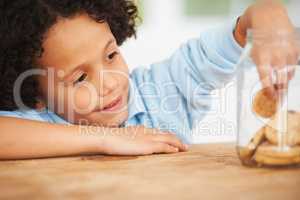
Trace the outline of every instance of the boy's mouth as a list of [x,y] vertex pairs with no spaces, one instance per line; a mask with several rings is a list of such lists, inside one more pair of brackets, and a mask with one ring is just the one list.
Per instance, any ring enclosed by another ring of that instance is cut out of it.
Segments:
[[117,111],[120,107],[122,104],[122,96],[121,96],[117,98],[103,108],[102,109],[98,109],[95,111],[100,112],[108,112]]

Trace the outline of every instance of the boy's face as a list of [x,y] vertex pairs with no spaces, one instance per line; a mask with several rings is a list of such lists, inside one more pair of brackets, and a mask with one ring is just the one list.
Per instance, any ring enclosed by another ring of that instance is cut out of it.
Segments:
[[47,76],[39,76],[41,94],[49,108],[69,122],[77,124],[91,124],[101,126],[114,127],[119,125],[127,119],[128,115],[127,107],[128,99],[129,82],[128,75],[128,68],[119,50],[114,37],[107,23],[98,23],[86,15],[79,15],[70,19],[61,19],[49,30],[43,43],[44,53],[38,60],[40,67],[47,70]]

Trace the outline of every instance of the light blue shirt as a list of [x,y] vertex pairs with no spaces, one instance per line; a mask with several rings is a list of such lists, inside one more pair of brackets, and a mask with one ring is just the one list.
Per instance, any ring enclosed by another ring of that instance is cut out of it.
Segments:
[[[199,38],[190,40],[180,48],[168,59],[161,62],[155,63],[148,67],[141,67],[136,69],[131,73],[130,78],[129,107],[129,116],[124,125],[127,126],[143,125],[149,128],[156,128],[165,131],[169,131],[174,133],[186,143],[192,143],[192,129],[196,123],[200,121],[207,113],[210,109],[212,100],[211,97],[211,92],[215,89],[221,88],[232,79],[235,73],[235,67],[240,57],[243,50],[234,39],[232,26],[227,26],[214,29],[204,32]],[[0,111],[0,116],[7,116],[53,123],[67,124],[69,123],[51,111],[43,112],[39,112],[35,110],[18,110],[12,112],[4,111]]]

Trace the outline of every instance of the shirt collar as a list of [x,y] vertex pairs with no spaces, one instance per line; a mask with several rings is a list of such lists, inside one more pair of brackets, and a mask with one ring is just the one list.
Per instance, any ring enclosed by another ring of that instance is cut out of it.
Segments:
[[130,85],[129,93],[128,108],[128,120],[129,120],[134,117],[140,114],[145,113],[146,113],[146,109],[142,98],[140,93],[134,81],[130,77],[129,81]]

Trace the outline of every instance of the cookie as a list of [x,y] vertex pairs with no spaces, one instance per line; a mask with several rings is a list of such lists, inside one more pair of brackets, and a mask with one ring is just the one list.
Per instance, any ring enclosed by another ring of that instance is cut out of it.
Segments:
[[277,110],[278,103],[276,99],[271,98],[267,93],[267,89],[269,88],[265,88],[261,90],[255,95],[253,102],[253,108],[252,108],[255,113],[261,117],[266,118],[270,118],[274,115],[276,114]]
[[239,147],[238,152],[239,150],[239,155],[241,159],[242,160],[244,161],[251,160],[255,152],[259,145],[265,141],[266,140],[265,133],[265,127],[262,127],[255,135],[251,140],[249,144],[245,147]]
[[265,144],[260,145],[257,149],[254,156],[254,160],[258,163],[263,165],[276,166],[293,165],[300,164],[300,146],[291,147],[287,147],[287,149],[281,150],[278,146],[269,144],[267,143],[263,143]]
[[[300,145],[300,113],[293,111],[289,111],[288,114],[288,130],[285,137],[283,137],[287,140],[282,143],[292,146],[296,145]],[[277,119],[278,118],[274,117],[273,118],[268,124],[265,129],[265,134],[268,141],[272,144],[278,145],[278,138],[277,123]]]

